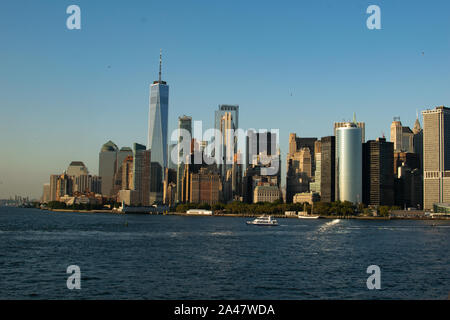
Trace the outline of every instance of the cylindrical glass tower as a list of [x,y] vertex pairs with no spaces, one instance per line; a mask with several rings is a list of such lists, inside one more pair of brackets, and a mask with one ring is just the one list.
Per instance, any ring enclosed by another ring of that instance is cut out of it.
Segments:
[[356,203],[362,202],[362,147],[361,128],[357,127],[355,123],[348,123],[343,127],[338,128],[336,132],[336,200],[345,201]]

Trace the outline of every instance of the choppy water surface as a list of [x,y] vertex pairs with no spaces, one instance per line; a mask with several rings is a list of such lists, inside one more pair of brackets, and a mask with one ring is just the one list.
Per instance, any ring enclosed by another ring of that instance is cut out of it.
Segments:
[[[450,291],[450,221],[392,221],[279,219],[280,227],[246,226],[247,218],[128,215],[78,213],[57,213],[32,209],[0,208],[0,299],[447,299]],[[367,290],[367,266],[374,264],[381,268],[381,290]],[[74,264],[81,268],[81,290],[68,290],[66,268]]]

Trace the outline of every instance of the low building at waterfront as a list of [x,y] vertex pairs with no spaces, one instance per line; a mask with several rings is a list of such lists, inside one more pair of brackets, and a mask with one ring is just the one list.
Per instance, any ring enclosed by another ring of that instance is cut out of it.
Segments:
[[270,185],[264,185],[262,186],[256,186],[254,190],[253,201],[254,203],[263,202],[273,202],[278,200],[281,199],[281,194],[280,190],[278,186]]
[[315,192],[307,192],[303,193],[298,193],[294,195],[293,199],[293,203],[304,203],[306,202],[312,205],[315,201],[316,202],[320,201],[320,197],[319,193]]
[[117,201],[119,202],[129,206],[140,206],[142,205],[140,197],[139,191],[133,190],[121,190],[118,192]]

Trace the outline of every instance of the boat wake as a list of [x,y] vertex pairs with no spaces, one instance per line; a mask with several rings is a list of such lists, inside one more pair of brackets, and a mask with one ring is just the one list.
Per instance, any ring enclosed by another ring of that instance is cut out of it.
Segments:
[[328,222],[319,227],[318,231],[320,232],[324,232],[331,228],[332,227],[340,223],[342,221],[339,219],[335,219],[333,220]]

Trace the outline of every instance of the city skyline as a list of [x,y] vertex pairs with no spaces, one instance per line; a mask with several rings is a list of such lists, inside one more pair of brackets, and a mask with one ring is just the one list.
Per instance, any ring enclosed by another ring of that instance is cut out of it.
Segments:
[[[333,134],[333,123],[350,118],[355,111],[359,120],[366,122],[366,141],[388,134],[392,118],[400,115],[403,124],[412,128],[417,112],[448,104],[449,94],[447,90],[449,63],[443,52],[448,52],[448,41],[436,42],[436,37],[449,37],[440,31],[449,22],[416,21],[408,32],[421,35],[418,39],[402,39],[400,46],[393,41],[400,33],[404,34],[408,13],[418,18],[421,6],[412,4],[406,14],[400,5],[382,4],[383,29],[378,31],[365,30],[365,5],[322,5],[298,6],[298,13],[304,20],[296,21],[292,15],[283,26],[303,26],[310,32],[324,37],[323,42],[310,38],[298,27],[299,43],[281,42],[294,36],[281,35],[276,49],[263,44],[264,33],[255,31],[239,14],[236,20],[247,27],[245,35],[255,34],[260,37],[255,49],[248,45],[233,51],[226,49],[226,43],[238,44],[245,40],[243,36],[236,38],[237,43],[222,34],[222,54],[211,50],[187,50],[185,56],[172,44],[157,37],[154,44],[140,46],[133,37],[131,49],[101,56],[110,50],[114,39],[109,32],[106,48],[93,50],[92,55],[78,50],[79,59],[69,53],[79,45],[84,48],[104,31],[96,21],[88,19],[90,13],[100,14],[100,7],[81,1],[80,6],[87,16],[82,29],[77,35],[58,27],[59,20],[64,21],[64,14],[55,15],[59,9],[45,4],[34,11],[50,18],[42,28],[54,28],[55,37],[62,41],[58,50],[49,41],[32,55],[25,52],[13,58],[25,44],[29,36],[24,33],[32,19],[21,26],[2,15],[0,20],[15,27],[8,33],[1,33],[9,47],[0,54],[4,61],[10,61],[0,79],[5,91],[2,95],[2,147],[13,152],[0,160],[0,199],[18,194],[39,198],[50,174],[62,172],[73,161],[83,161],[92,174],[97,174],[99,146],[112,139],[120,148],[146,142],[148,107],[148,87],[157,74],[157,53],[162,46],[166,55],[167,81],[171,83],[171,98],[169,116],[169,133],[176,129],[178,117],[185,114],[204,122],[204,128],[213,128],[213,112],[219,104],[239,104],[240,128],[280,128],[281,173],[284,177],[289,132],[295,132],[300,137],[325,137]],[[357,15],[339,27],[351,30],[346,41],[336,48],[337,42],[331,39],[340,32],[327,27],[331,23],[324,18],[324,26],[316,30],[311,20],[305,17],[305,10],[331,18],[336,14]],[[129,23],[133,19],[128,17],[112,30],[135,28],[142,36],[150,31],[148,22]],[[317,47],[335,49],[329,54],[320,53],[314,60],[311,55]],[[3,12],[20,9],[20,4],[7,3]],[[278,58],[285,56],[291,45],[296,49],[281,63]],[[135,18],[141,15],[131,8],[128,14]],[[269,51],[254,58],[254,54],[267,47]],[[431,42],[426,39],[430,31],[436,32]],[[238,9],[232,9],[224,5],[227,13],[237,13]],[[201,94],[194,94],[199,82],[202,88]],[[440,11],[444,13],[449,4],[442,3]],[[134,63],[126,68],[129,58],[136,58]],[[360,44],[346,47],[354,39]],[[29,95],[20,95],[18,88],[26,91]],[[143,51],[137,55],[132,48],[139,48]],[[305,61],[317,67],[305,67]],[[398,22],[391,19],[394,11]],[[93,62],[80,63],[84,58]],[[434,16],[442,14],[433,9]],[[368,45],[372,50],[359,48]],[[264,32],[269,31],[258,23]],[[170,28],[171,35],[177,31]],[[331,40],[330,47],[324,43]],[[248,4],[238,8],[249,8]]]

